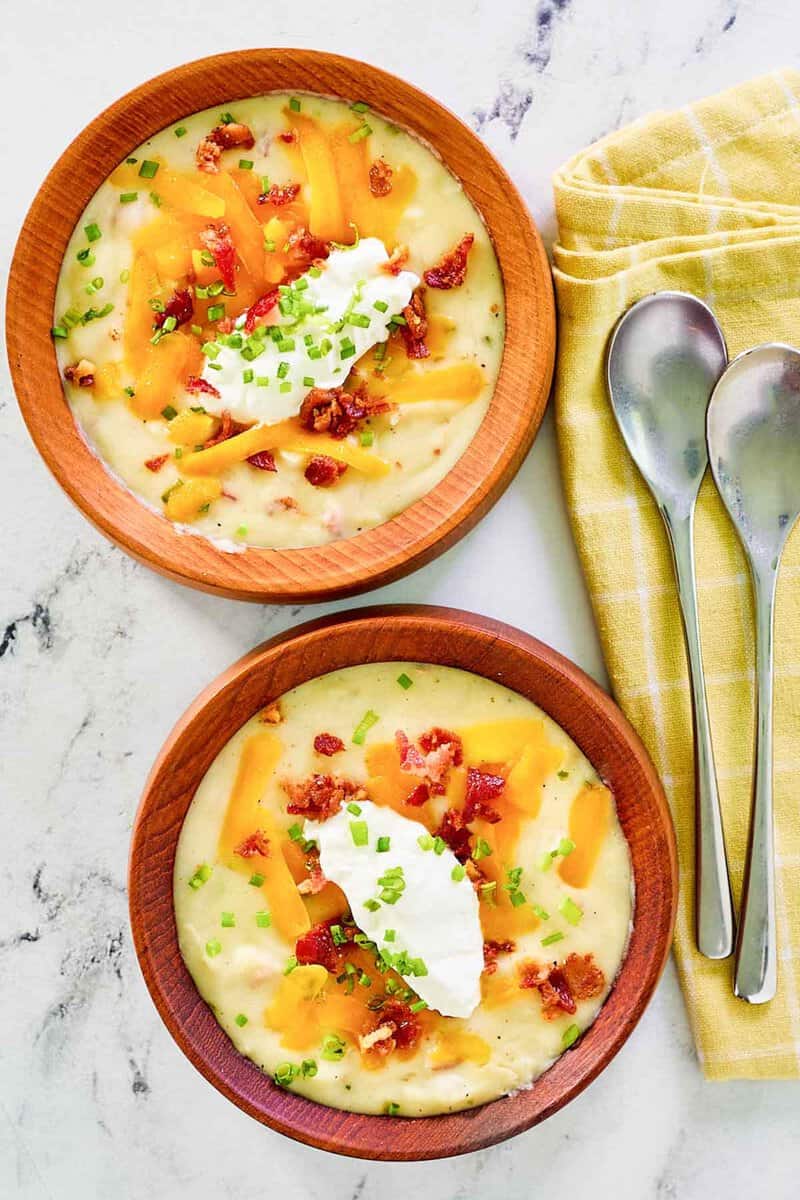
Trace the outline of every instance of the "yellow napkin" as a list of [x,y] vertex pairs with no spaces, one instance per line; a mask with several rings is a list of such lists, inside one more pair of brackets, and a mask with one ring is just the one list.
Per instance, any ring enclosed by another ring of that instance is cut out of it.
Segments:
[[[678,835],[681,893],[674,950],[702,1067],[709,1078],[783,1078],[800,1076],[800,533],[787,546],[779,586],[776,624],[775,767],[779,989],[774,1002],[750,1007],[731,994],[731,962],[711,963],[696,952],[693,935],[693,791],[690,699],[680,620],[667,543],[659,515],[618,434],[604,389],[604,359],[608,335],[619,316],[633,301],[660,289],[688,290],[709,302],[723,327],[731,356],[764,340],[800,343],[800,75],[784,70],[671,113],[654,115],[602,140],[564,165],[554,179],[559,238],[553,254],[560,324],[556,393],[557,427],[567,499],[616,698],[646,743],[669,795]],[[740,896],[753,770],[753,615],[747,566],[712,482],[706,478],[699,498],[695,545],[706,679],[734,897]]]

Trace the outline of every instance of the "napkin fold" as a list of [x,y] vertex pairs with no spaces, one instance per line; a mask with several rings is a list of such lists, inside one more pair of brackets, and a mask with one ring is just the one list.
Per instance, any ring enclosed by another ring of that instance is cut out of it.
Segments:
[[[617,318],[637,299],[664,288],[690,291],[710,304],[723,328],[731,356],[764,340],[800,344],[800,73],[782,70],[670,113],[656,113],[586,149],[559,170],[554,180],[559,239],[554,249],[554,270],[560,323],[556,391],[556,421],[567,500],[616,699],[643,738],[665,785],[677,828],[681,889],[675,941],[677,964],[702,1068],[708,1078],[800,1078],[800,532],[787,545],[779,582],[776,620],[775,775],[779,992],[769,1005],[749,1006],[731,995],[732,960],[716,964],[698,955],[693,936],[693,836],[694,802],[690,693],[678,604],[667,541],[655,504],[626,452],[606,397],[604,374],[606,343]],[[750,584],[745,558],[709,476],[698,501],[695,548],[706,682],[732,883],[737,904],[741,891],[754,761],[754,630]]]

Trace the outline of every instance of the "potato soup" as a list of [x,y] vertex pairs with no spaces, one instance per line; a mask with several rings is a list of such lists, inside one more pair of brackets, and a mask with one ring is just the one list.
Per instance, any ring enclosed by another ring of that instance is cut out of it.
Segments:
[[179,839],[174,870],[174,901],[181,954],[203,998],[237,1049],[283,1086],[330,1106],[357,1112],[417,1116],[467,1109],[530,1084],[591,1026],[612,986],[626,951],[632,915],[632,867],[611,794],[568,735],[530,701],[480,676],[430,664],[384,663],[343,669],[299,685],[247,722],[218,754],[192,799]]
[[498,375],[504,340],[503,286],[495,254],[483,221],[459,183],[427,145],[360,105],[313,96],[272,94],[201,112],[157,134],[127,158],[93,196],[70,240],[59,277],[52,333],[68,401],[84,437],[110,471],[136,496],[181,528],[213,539],[225,549],[310,547],[356,534],[390,519],[436,486],[464,452],[486,412]]

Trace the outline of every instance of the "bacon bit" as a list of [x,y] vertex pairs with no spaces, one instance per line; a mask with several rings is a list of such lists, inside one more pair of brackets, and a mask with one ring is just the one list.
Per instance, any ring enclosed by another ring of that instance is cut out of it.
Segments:
[[405,803],[413,807],[420,807],[427,802],[430,797],[430,791],[427,784],[421,783],[412,791],[410,795],[405,798]]
[[276,701],[261,711],[259,718],[261,723],[276,725],[283,722],[283,716],[279,701]]
[[196,162],[199,169],[208,173],[218,173],[221,151],[237,147],[250,150],[256,142],[249,127],[243,123],[232,122],[214,127],[200,142],[196,151]]
[[344,743],[338,736],[323,732],[315,736],[313,744],[315,751],[319,754],[330,757],[346,749]]
[[291,183],[283,185],[277,184],[272,184],[267,191],[259,195],[257,201],[258,204],[272,205],[274,207],[282,207],[294,201],[298,196],[300,189],[300,183]]
[[392,405],[382,398],[371,397],[362,389],[352,394],[339,387],[329,389],[314,388],[306,395],[300,410],[300,421],[304,427],[317,433],[327,433],[339,440],[356,430],[360,422],[368,418],[390,411]]
[[341,957],[340,948],[335,945],[329,927],[326,923],[319,923],[298,938],[295,947],[295,953],[298,963],[302,965],[318,964],[324,967],[328,971],[333,974],[337,973]]
[[576,1011],[576,1001],[595,997],[601,993],[605,985],[605,977],[602,971],[594,962],[592,954],[581,956],[572,953],[561,966],[554,966],[549,970],[533,962],[524,963],[520,970],[520,987],[524,989],[535,989],[539,991],[542,1004],[542,1014],[547,1021],[555,1019],[563,1012],[573,1015]]
[[440,824],[434,835],[442,838],[452,851],[458,860],[464,864],[471,854],[470,841],[471,834],[464,821],[462,813],[456,809],[450,808],[445,811]]
[[347,469],[347,465],[338,461],[327,455],[315,455],[309,461],[304,473],[306,479],[312,486],[325,488],[333,486]]
[[287,247],[294,257],[303,260],[305,270],[305,262],[312,263],[323,261],[329,257],[330,251],[330,243],[312,235],[306,228],[300,227],[291,233],[287,240]]
[[243,858],[248,858],[256,856],[268,857],[270,854],[270,840],[262,829],[258,829],[249,835],[234,849],[234,853]]
[[281,131],[277,136],[277,139],[287,144],[294,144],[298,139],[296,131],[292,130]]
[[325,888],[329,882],[321,868],[318,851],[310,854],[305,863],[306,867],[309,872],[309,878],[301,881],[297,886],[299,894],[317,894]]
[[191,394],[202,394],[209,395],[217,399],[221,398],[220,392],[212,385],[202,377],[190,376],[185,383],[185,390]]
[[283,781],[281,785],[289,798],[286,811],[291,814],[301,814],[315,820],[326,820],[339,810],[343,802],[352,800],[367,799],[367,793],[362,786],[345,779],[324,774],[315,773],[301,782]]
[[274,503],[280,506],[287,511],[302,511],[299,504],[292,496],[278,497]]
[[402,311],[406,324],[401,330],[405,344],[406,354],[409,359],[421,359],[429,357],[430,352],[425,342],[428,326],[422,289],[417,288],[414,292],[410,302]]
[[369,188],[372,195],[376,197],[383,197],[389,194],[393,188],[391,180],[393,173],[392,167],[379,157],[371,165],[369,169]]
[[488,975],[496,973],[497,967],[497,958],[502,953],[512,953],[516,948],[516,944],[510,940],[497,941],[497,940],[484,941],[483,947],[484,963],[484,973]]
[[191,320],[194,313],[194,307],[192,293],[187,289],[177,289],[165,305],[163,311],[154,314],[154,324],[157,328],[161,328],[168,317],[174,317],[177,327]]
[[234,332],[236,325],[234,317],[225,316],[216,322],[218,331],[219,332],[226,335]]
[[87,359],[81,359],[77,363],[65,368],[64,373],[64,378],[80,387],[89,388],[93,387],[95,382],[95,374],[96,368],[94,363]]
[[263,450],[247,457],[246,461],[258,469],[273,472],[277,472],[277,468],[274,457],[272,452],[268,450]]
[[478,818],[494,824],[501,820],[501,814],[489,803],[502,793],[505,787],[505,779],[501,776],[482,772],[474,768],[468,768],[463,820],[468,824]]
[[405,733],[401,730],[396,731],[395,739],[402,770],[411,774],[421,776],[433,794],[444,794],[450,769],[463,761],[463,748],[461,739],[456,735],[437,726],[421,735],[416,746],[411,744]]
[[226,409],[220,414],[221,422],[220,427],[217,432],[207,439],[203,444],[206,449],[218,444],[246,430],[249,426],[238,422],[233,419],[230,411]]
[[444,255],[436,266],[424,272],[424,282],[433,288],[447,290],[456,287],[460,287],[464,282],[466,276],[468,255],[474,242],[474,235],[466,234],[453,250]]
[[156,474],[163,466],[169,457],[169,454],[163,454],[144,461],[145,468]]
[[198,235],[205,249],[213,255],[225,288],[229,292],[235,291],[236,279],[235,273],[236,259],[235,247],[227,225],[221,222],[218,226],[210,225]]
[[387,262],[381,264],[381,270],[393,276],[397,276],[407,263],[409,258],[409,251],[407,247],[398,245],[393,251]]
[[280,297],[278,290],[274,289],[257,300],[247,311],[244,328],[246,333],[251,334],[258,324],[262,323],[260,319],[270,313],[277,305]]
[[410,1049],[418,1042],[421,1032],[421,1024],[419,1018],[411,1009],[409,1005],[392,997],[385,1002],[379,1016],[379,1026],[390,1025],[392,1028],[392,1038],[396,1047],[400,1049]]

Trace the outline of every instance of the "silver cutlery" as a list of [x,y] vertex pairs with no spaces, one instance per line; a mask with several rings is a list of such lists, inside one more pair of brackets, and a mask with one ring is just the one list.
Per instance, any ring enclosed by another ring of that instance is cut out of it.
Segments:
[[751,574],[756,620],[756,761],[747,859],[739,918],[734,975],[734,994],[751,1003],[764,1003],[774,997],[777,985],[773,811],[772,717],[773,699],[773,622],[776,587],[782,551],[800,511],[800,350],[778,344],[765,344],[736,357],[717,383],[708,410],[708,442],[712,473],[745,551]]
[[613,411],[627,448],[653,495],[666,527],[673,557],[688,658],[693,713],[696,823],[695,921],[697,945],[702,954],[715,960],[732,954],[734,931],[733,911],[703,673],[693,552],[693,526],[697,495],[707,466],[706,413],[711,393],[727,363],[726,341],[710,309],[692,294],[661,291],[634,304],[619,321],[610,341],[607,364],[607,384]]

